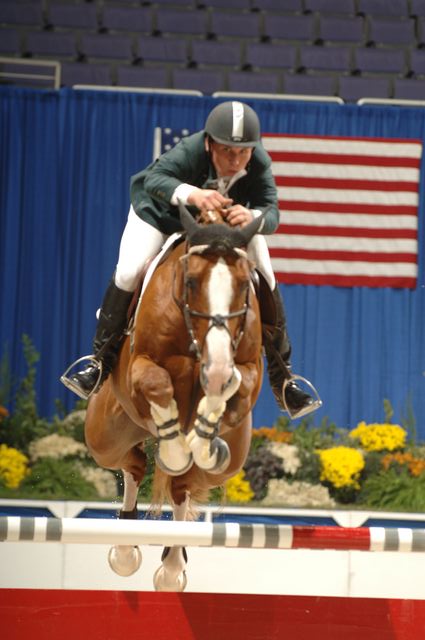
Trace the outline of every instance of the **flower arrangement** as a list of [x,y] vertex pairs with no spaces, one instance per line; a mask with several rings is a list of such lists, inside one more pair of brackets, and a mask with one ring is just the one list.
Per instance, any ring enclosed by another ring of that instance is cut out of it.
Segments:
[[404,447],[406,442],[407,433],[405,429],[398,425],[388,424],[370,424],[368,425],[364,422],[360,422],[356,428],[350,432],[350,437],[358,440],[363,449],[367,451],[393,451]]
[[2,484],[9,489],[16,489],[30,472],[28,468],[29,459],[25,455],[16,449],[3,444],[0,447],[0,484]]
[[320,481],[332,484],[337,490],[344,487],[353,487],[359,490],[360,486],[359,480],[361,472],[365,465],[364,459],[362,453],[356,449],[344,446],[340,446],[332,448],[317,451],[321,464],[321,468]]
[[[414,422],[407,427],[391,423],[392,411],[389,401],[384,401],[385,421],[380,423],[359,422],[354,429],[340,428],[325,418],[319,426],[313,426],[309,418],[293,423],[287,418],[279,418],[274,425],[253,428],[251,447],[243,469],[225,485],[224,491],[211,492],[211,502],[223,496],[226,503],[287,507],[334,508],[349,504],[352,508],[425,511],[425,447],[414,443]],[[117,499],[120,475],[99,468],[90,457],[84,442],[85,404],[80,402],[71,414],[55,417],[51,423],[37,415],[34,387],[36,355],[29,341],[25,339],[24,350],[28,365],[28,375],[19,385],[12,412],[0,407],[0,497],[92,500]],[[153,473],[155,445],[152,439],[144,445],[148,463],[148,471],[139,491],[139,499],[150,502]],[[0,382],[0,398],[3,405],[5,395]]]

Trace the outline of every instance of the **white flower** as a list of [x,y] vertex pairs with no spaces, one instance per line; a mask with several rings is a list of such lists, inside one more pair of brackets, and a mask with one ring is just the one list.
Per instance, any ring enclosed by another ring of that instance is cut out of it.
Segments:
[[281,459],[283,463],[283,468],[284,472],[291,475],[295,474],[301,465],[301,461],[298,456],[298,450],[297,446],[284,443],[274,442],[269,443],[269,448],[273,454]]
[[60,459],[69,456],[76,456],[83,458],[87,456],[88,452],[86,446],[70,437],[56,434],[51,434],[30,443],[29,448],[30,457],[33,462],[41,458],[49,458]]
[[111,472],[103,469],[86,466],[79,464],[78,469],[84,479],[94,485],[98,493],[101,498],[117,498],[117,487],[115,475]]
[[336,503],[330,496],[327,488],[321,485],[313,485],[309,483],[297,481],[290,483],[282,479],[271,479],[268,484],[268,491],[267,495],[262,501],[263,505],[271,506],[274,505],[292,507],[329,508],[335,507]]

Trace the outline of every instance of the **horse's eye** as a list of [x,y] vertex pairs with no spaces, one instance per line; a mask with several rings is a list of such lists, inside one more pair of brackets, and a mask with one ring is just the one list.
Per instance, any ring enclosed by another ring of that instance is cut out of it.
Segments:
[[197,287],[197,280],[196,278],[192,276],[188,276],[186,283],[187,286],[191,291],[195,291]]

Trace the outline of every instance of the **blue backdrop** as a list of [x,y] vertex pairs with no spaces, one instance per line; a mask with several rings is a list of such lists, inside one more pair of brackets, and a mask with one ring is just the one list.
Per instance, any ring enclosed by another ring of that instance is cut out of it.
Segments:
[[[7,350],[12,371],[17,378],[25,373],[21,336],[28,333],[40,355],[37,382],[39,414],[52,416],[57,398],[70,410],[77,398],[60,384],[59,379],[67,364],[82,354],[90,353],[96,312],[116,263],[119,242],[129,207],[129,177],[151,161],[154,127],[200,129],[216,100],[206,97],[63,90],[55,92],[2,88],[0,92],[0,266],[1,307],[0,350]],[[417,290],[318,287],[294,285],[281,287],[286,304],[295,370],[312,380],[320,392],[325,406],[314,415],[316,424],[326,415],[340,427],[354,427],[358,421],[383,421],[383,399],[389,399],[395,410],[395,419],[400,420],[411,403],[416,418],[418,435],[425,440],[425,351],[423,321],[425,317],[423,175],[422,169],[421,188],[419,274]],[[282,102],[275,100],[248,100],[259,114],[264,132],[425,138],[425,113],[424,109]],[[266,380],[254,414],[255,426],[271,425],[279,414]]]

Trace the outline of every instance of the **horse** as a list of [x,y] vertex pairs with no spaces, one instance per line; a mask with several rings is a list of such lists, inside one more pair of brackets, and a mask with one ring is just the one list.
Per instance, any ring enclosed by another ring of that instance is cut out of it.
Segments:
[[[249,260],[245,249],[261,223],[261,216],[242,229],[232,228],[225,224],[201,225],[180,203],[180,219],[184,230],[180,242],[172,243],[153,271],[144,288],[131,329],[123,341],[117,365],[100,390],[89,399],[85,427],[85,439],[90,452],[99,466],[113,470],[123,470],[124,492],[119,518],[137,518],[137,501],[138,489],[146,471],[147,462],[144,445],[149,438],[155,438],[155,468],[153,486],[153,503],[162,506],[166,500],[171,504],[174,520],[189,520],[197,517],[197,509],[206,500],[211,489],[222,485],[241,470],[247,458],[251,440],[252,410],[261,389],[263,369],[260,308],[253,283],[254,266]],[[165,548],[154,578],[154,588],[161,591],[183,591],[186,585],[186,551],[184,547]],[[142,563],[139,547],[116,546],[111,548],[108,557],[111,568],[120,575],[127,576],[136,572]]]

